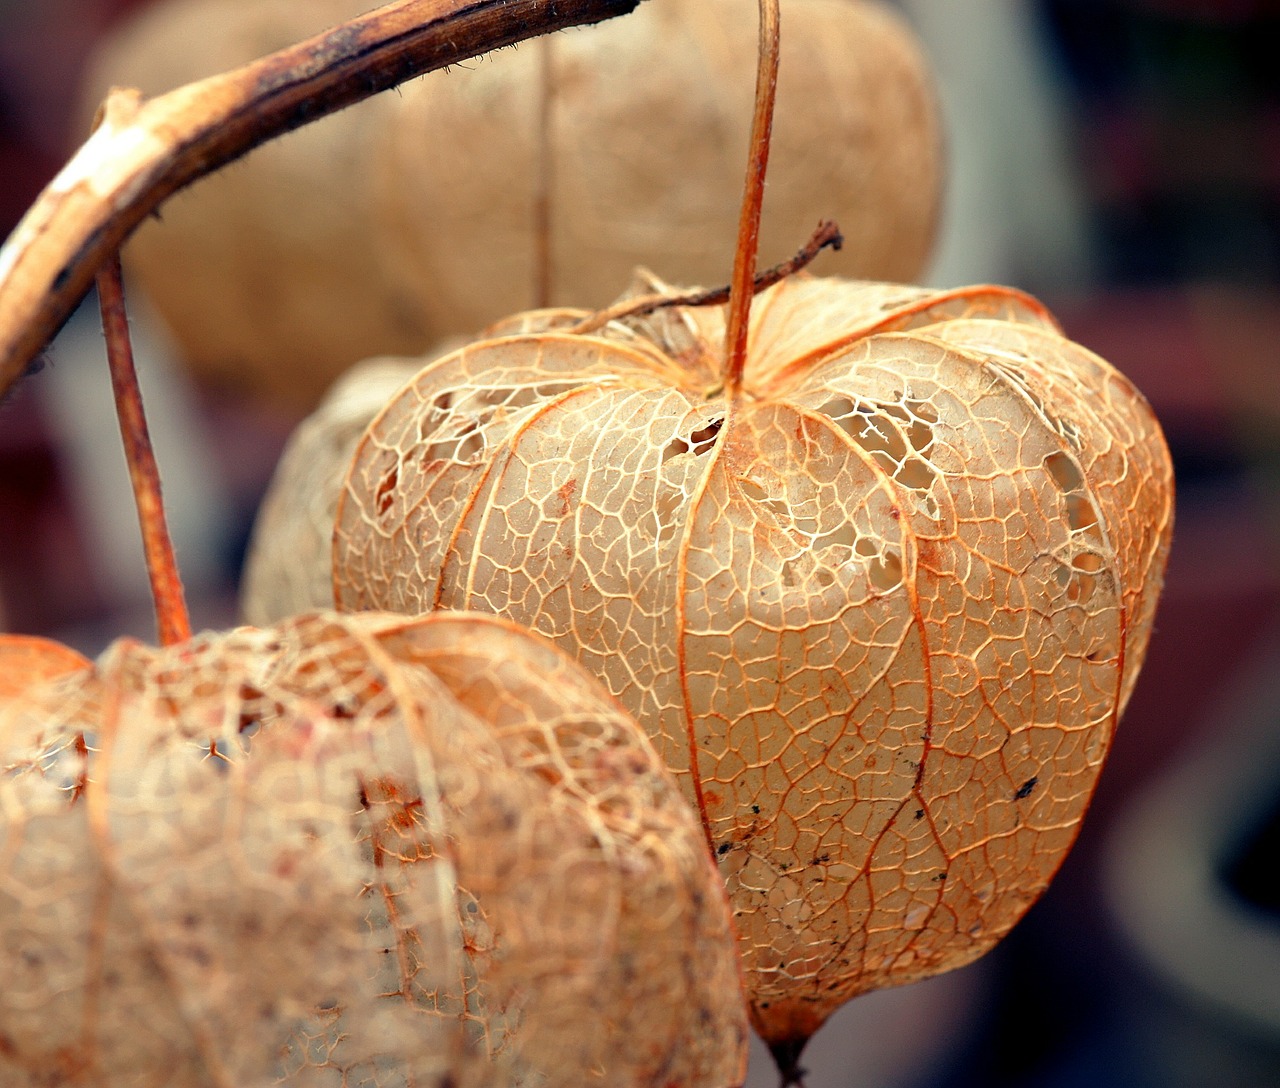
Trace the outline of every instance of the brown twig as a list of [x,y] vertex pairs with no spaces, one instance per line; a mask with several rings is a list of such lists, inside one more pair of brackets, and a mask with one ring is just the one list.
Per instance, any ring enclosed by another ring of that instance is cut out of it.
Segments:
[[804,1088],[804,1078],[807,1071],[799,1065],[799,1058],[808,1041],[808,1038],[783,1040],[769,1043],[769,1047],[779,1073],[779,1088]]
[[270,139],[415,76],[555,29],[600,21],[631,11],[640,0],[399,0],[253,63],[144,102],[137,91],[113,91],[103,105],[101,124],[37,200],[0,251],[0,398],[64,321],[88,289],[98,269],[147,215],[172,193]]
[[727,397],[732,400],[741,386],[746,363],[749,320],[756,266],[760,223],[776,96],[780,49],[779,0],[759,0],[759,61],[746,177],[732,280],[727,323],[724,385]]
[[[582,334],[593,332],[614,320],[643,316],[663,308],[674,306],[699,306],[723,304],[730,299],[731,287],[727,286],[674,295],[652,294],[624,300],[581,321],[570,330],[574,333]],[[773,266],[754,278],[751,294],[757,294],[805,268],[826,248],[840,250],[844,239],[834,221],[824,220],[817,227],[807,243],[792,257]]]
[[98,274],[97,285],[113,391],[128,468],[136,503],[156,615],[159,642],[163,647],[187,641],[192,633],[185,598],[164,511],[159,474],[149,434],[133,356],[124,299],[120,259],[116,253]]

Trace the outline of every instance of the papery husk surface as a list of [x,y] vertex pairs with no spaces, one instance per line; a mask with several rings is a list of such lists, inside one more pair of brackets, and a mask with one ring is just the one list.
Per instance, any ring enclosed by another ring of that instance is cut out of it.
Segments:
[[[604,306],[626,286],[636,265],[652,266],[676,282],[719,283],[732,265],[758,49],[756,22],[737,0],[648,0],[628,17],[494,54],[467,71],[407,84],[395,105],[396,115],[383,129],[375,164],[378,206],[390,273],[420,302],[426,323],[437,333],[470,333],[501,316],[539,305]],[[822,217],[839,223],[846,245],[824,265],[836,274],[905,282],[922,274],[935,234],[943,171],[940,124],[926,57],[899,12],[878,0],[782,0],[782,54],[760,252],[762,266],[789,257]],[[543,133],[538,111],[544,48],[550,51],[552,93],[549,122],[550,298],[537,299]]]
[[648,729],[699,813],[735,905],[755,1025],[776,1046],[805,1039],[847,997],[963,965],[991,948],[1045,888],[1073,840],[1146,649],[1172,528],[1172,474],[1160,429],[1144,399],[1120,373],[1063,335],[1036,301],[1000,287],[942,291],[797,276],[756,298],[744,384],[735,399],[724,395],[722,311],[672,308],[579,336],[567,330],[584,314],[528,314],[525,335],[487,339],[429,364],[375,419],[355,455],[335,525],[334,578],[339,607],[415,611],[464,607],[500,613],[553,639],[593,671]]
[[419,370],[418,361],[402,358],[377,358],[357,364],[335,383],[319,406],[291,433],[256,516],[241,583],[241,611],[246,623],[261,626],[310,609],[334,607],[332,584],[332,536],[335,513],[347,467],[364,430],[395,392]]
[[[462,346],[466,341],[455,337],[420,357],[383,357],[365,360],[349,369],[330,389],[321,404],[296,427],[283,450],[257,514],[246,554],[240,594],[241,613],[245,622],[262,627],[310,609],[333,609],[332,542],[335,517],[348,465],[365,430],[395,393],[409,381],[425,363]],[[492,325],[483,335],[508,335],[525,330],[522,317]]]
[[265,630],[246,628],[157,651],[127,641],[113,645],[92,670],[41,686],[0,709],[0,811],[5,821],[0,869],[0,1039],[0,1080],[6,1085],[415,1085],[740,1084],[746,1028],[726,904],[693,819],[639,729],[571,661],[508,624],[486,617],[343,617],[320,612]]

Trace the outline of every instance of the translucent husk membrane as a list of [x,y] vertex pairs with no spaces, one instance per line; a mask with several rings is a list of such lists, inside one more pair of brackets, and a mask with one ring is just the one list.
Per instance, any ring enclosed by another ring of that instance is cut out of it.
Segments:
[[807,1037],[845,998],[964,964],[994,945],[1044,889],[1072,842],[1146,648],[1172,530],[1172,473],[1162,434],[1144,399],[1120,373],[1063,335],[1038,302],[1001,288],[940,291],[797,276],[756,299],[743,391],[731,404],[722,394],[723,312],[675,307],[575,336],[579,312],[549,311],[524,316],[521,335],[495,336],[429,363],[373,420],[352,461],[334,526],[334,589],[342,609],[469,608],[501,614],[548,636],[586,665],[643,722],[699,812],[735,907],[756,1026],[774,1044]]
[[0,700],[12,699],[37,683],[86,667],[90,662],[82,655],[57,642],[39,637],[0,633]]
[[739,1084],[742,1075],[745,1019],[726,903],[695,822],[639,729],[570,660],[504,622],[486,617],[344,617],[321,612],[266,629],[206,635],[164,651],[119,641],[97,662],[0,702],[0,950],[6,969],[0,996],[0,1081],[7,1085],[417,1085]]

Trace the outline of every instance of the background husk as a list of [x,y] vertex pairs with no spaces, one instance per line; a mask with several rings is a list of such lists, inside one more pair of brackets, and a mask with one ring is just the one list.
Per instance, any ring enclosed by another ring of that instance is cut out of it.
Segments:
[[[405,86],[374,165],[379,210],[387,227],[384,244],[404,293],[415,292],[433,332],[471,333],[499,317],[541,305],[602,307],[623,291],[637,265],[655,268],[670,282],[711,285],[727,282],[733,258],[754,85],[757,32],[752,5],[736,0],[648,0],[627,18],[484,58],[469,73]],[[840,253],[824,257],[824,272],[855,277],[908,282],[922,274],[932,241],[943,173],[939,125],[925,58],[903,19],[886,4],[858,0],[782,0],[782,53],[759,256],[761,268],[790,256],[823,218],[836,220],[847,243]],[[540,141],[537,90],[542,49],[551,51],[553,97],[550,124],[551,290],[549,299],[534,298]]]

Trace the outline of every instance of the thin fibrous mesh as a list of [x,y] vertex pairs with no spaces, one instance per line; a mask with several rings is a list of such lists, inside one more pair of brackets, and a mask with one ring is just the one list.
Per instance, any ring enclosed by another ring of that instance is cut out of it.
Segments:
[[351,369],[330,389],[321,405],[294,430],[283,452],[257,516],[247,554],[241,588],[241,608],[245,621],[259,627],[313,608],[333,608],[331,563],[332,525],[346,467],[365,428],[389,398],[412,377],[418,367],[406,359],[372,358]]
[[93,666],[0,704],[0,960],[0,1082],[9,1085],[375,1086],[740,1084],[746,1021],[726,903],[695,822],[642,733],[582,671],[553,649],[493,617],[345,617],[318,612],[267,630],[245,628],[160,651],[118,642]]
[[698,810],[734,902],[756,1025],[773,1042],[806,1038],[848,996],[959,966],[992,947],[1043,890],[1073,841],[1146,644],[1171,536],[1173,480],[1163,438],[1145,400],[1108,365],[1065,339],[1036,301],[999,287],[943,292],[795,276],[756,299],[744,387],[731,403],[720,388],[723,322],[718,310],[665,310],[576,337],[559,322],[532,322],[528,335],[486,340],[429,364],[375,419],[353,459],[335,526],[334,576],[339,607],[411,611],[463,607],[499,613],[549,636],[597,674],[647,728]]

